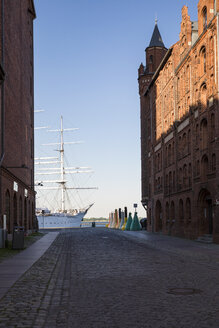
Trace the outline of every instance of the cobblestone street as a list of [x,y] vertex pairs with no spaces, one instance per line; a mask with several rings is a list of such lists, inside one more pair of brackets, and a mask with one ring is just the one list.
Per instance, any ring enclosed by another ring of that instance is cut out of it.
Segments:
[[36,327],[113,328],[133,327],[162,328],[198,328],[219,327],[219,258],[218,245],[201,245],[194,242],[158,235],[152,236],[158,243],[149,243],[135,235],[102,228],[84,228],[60,233],[51,246],[37,262],[16,282],[5,296],[0,300],[0,327]]

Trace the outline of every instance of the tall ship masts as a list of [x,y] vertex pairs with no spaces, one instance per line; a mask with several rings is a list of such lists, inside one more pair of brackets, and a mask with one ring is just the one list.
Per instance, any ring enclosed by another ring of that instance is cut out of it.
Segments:
[[[61,205],[58,211],[60,213],[67,213],[68,211],[66,203],[66,195],[69,202],[69,196],[65,193],[69,190],[73,190],[98,189],[95,187],[90,187],[70,186],[66,183],[68,182],[67,175],[71,174],[69,175],[80,173],[92,173],[93,171],[88,167],[79,167],[65,166],[64,153],[65,144],[75,144],[82,143],[81,141],[73,142],[64,142],[64,132],[78,130],[78,128],[70,128],[64,129],[63,124],[63,118],[61,115],[61,122],[60,129],[52,130],[48,130],[48,132],[56,132],[60,133],[59,142],[55,143],[42,144],[45,146],[58,146],[57,150],[61,156],[57,157],[39,157],[35,158],[35,165],[39,167],[35,175],[43,179],[35,180],[35,185],[39,187],[38,191],[53,190],[59,190],[61,197]],[[59,178],[49,180],[41,177],[51,176],[53,175],[58,175]],[[55,164],[57,167],[40,167],[45,164]],[[53,186],[54,183],[59,185],[57,186]],[[79,210],[81,213],[85,210]],[[71,207],[70,211],[74,209]]]

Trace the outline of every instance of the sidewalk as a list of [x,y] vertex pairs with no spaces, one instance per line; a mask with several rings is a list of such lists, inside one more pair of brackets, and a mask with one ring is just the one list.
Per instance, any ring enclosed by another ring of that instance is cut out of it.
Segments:
[[12,257],[7,259],[0,263],[0,299],[5,295],[10,287],[30,268],[45,252],[48,249],[59,233],[60,232],[50,232],[44,236],[26,249]]
[[131,239],[138,239],[138,241],[143,243],[147,245],[147,247],[160,250],[169,252],[183,256],[193,260],[193,261],[198,260],[203,260],[206,262],[211,263],[211,262],[219,264],[219,244],[207,244],[187,239],[171,236],[165,235],[158,233],[151,233],[143,230],[141,231],[122,231],[123,235]]

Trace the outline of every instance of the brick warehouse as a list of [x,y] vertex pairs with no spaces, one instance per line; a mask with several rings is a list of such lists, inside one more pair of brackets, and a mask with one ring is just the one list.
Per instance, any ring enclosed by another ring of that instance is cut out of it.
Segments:
[[0,188],[1,205],[0,210],[0,227],[3,227],[3,215],[6,215],[8,232],[11,233],[15,225],[20,225],[24,226],[26,231],[31,230],[33,225],[33,221],[35,214],[34,170],[34,100],[33,77],[33,21],[35,17],[35,12],[33,0],[0,0],[0,15],[1,19],[0,26],[0,42],[1,48],[0,52],[1,60],[0,78],[1,86],[1,137],[0,141],[1,145]]
[[141,114],[141,156],[142,178],[142,204],[147,209],[148,223],[148,230],[156,232],[193,239],[207,235],[216,243],[219,243],[219,108],[218,103],[219,81],[219,55],[219,0],[199,0],[198,5],[198,22],[192,22],[188,14],[188,9],[185,5],[182,9],[181,31],[178,42],[166,50],[156,23],[149,47],[146,48],[146,66],[141,64],[138,71]]

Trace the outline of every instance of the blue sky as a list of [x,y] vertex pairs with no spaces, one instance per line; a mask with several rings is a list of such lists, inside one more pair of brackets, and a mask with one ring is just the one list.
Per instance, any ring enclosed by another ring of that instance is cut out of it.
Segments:
[[[197,1],[191,0],[170,0],[166,1],[160,0],[47,0],[35,0],[37,18],[34,23],[35,89],[35,109],[44,109],[45,113],[35,113],[35,126],[48,125],[54,128],[59,126],[60,116],[63,115],[65,127],[79,127],[78,131],[70,134],[66,137],[66,141],[77,140],[83,140],[84,144],[65,147],[69,154],[68,160],[71,165],[91,166],[95,172],[90,176],[82,177],[82,184],[87,182],[89,186],[96,186],[100,189],[91,192],[85,191],[81,193],[81,198],[85,198],[88,203],[96,202],[87,216],[108,216],[108,212],[120,207],[128,206],[129,211],[133,211],[133,203],[139,203],[138,211],[140,216],[146,216],[140,201],[141,197],[140,174],[140,122],[137,71],[141,62],[145,63],[145,49],[149,44],[154,27],[156,15],[158,19],[158,26],[164,42],[167,48],[177,41],[179,37],[181,17],[181,8],[186,4],[189,8],[189,13],[193,21],[197,19]],[[46,155],[46,150],[42,151],[39,145],[44,142],[51,141],[51,135],[44,131],[36,131],[35,140],[35,156]]]

